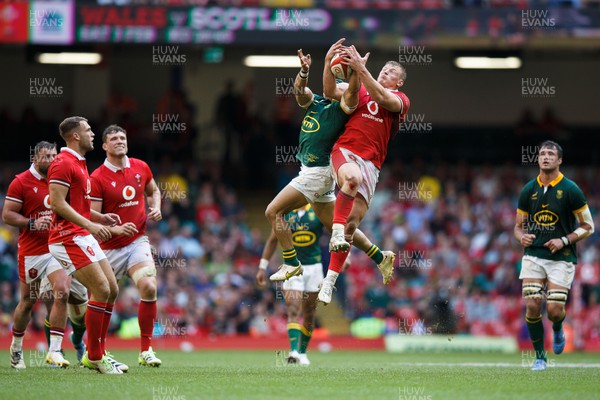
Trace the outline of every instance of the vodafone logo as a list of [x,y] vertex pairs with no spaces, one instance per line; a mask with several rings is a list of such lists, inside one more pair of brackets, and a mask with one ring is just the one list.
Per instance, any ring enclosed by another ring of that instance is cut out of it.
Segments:
[[43,203],[46,208],[49,209],[51,208],[49,197],[49,194],[47,194],[44,198]]
[[86,194],[90,195],[89,194],[91,193],[91,183],[89,179],[87,179],[86,190]]
[[135,197],[136,193],[135,188],[129,185],[128,185],[124,187],[122,194],[124,199],[127,201],[131,200]]
[[377,115],[379,110],[379,108],[378,104],[374,101],[371,101],[367,103],[367,108],[369,112],[373,115]]

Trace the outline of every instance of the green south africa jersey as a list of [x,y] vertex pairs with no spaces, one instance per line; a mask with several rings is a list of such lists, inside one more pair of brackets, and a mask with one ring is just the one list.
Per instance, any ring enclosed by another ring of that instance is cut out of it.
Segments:
[[574,243],[552,254],[544,244],[551,239],[560,238],[573,232],[578,226],[576,214],[587,208],[587,203],[583,193],[576,184],[559,173],[558,177],[551,182],[545,191],[539,177],[527,183],[520,193],[517,212],[526,216],[525,226],[527,233],[536,235],[532,245],[525,248],[525,254],[545,259],[557,261],[577,262],[576,247]]
[[285,217],[292,231],[292,236],[293,244],[296,250],[298,259],[303,265],[309,265],[321,263],[321,251],[319,244],[323,229],[323,225],[317,217],[310,205],[305,207],[288,213]]
[[328,100],[323,97],[318,95],[314,95],[313,101],[307,108],[301,127],[299,141],[299,151],[296,157],[304,165],[308,167],[324,166],[328,166],[331,151],[334,144],[340,135],[348,119],[348,115],[342,110],[339,102]]

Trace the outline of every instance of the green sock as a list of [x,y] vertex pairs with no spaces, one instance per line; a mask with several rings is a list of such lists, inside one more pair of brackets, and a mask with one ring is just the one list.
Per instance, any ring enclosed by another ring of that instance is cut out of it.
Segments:
[[312,335],[312,331],[307,330],[304,326],[301,326],[300,350],[299,352],[302,354],[306,353],[307,348]]
[[50,345],[50,331],[51,325],[49,321],[49,317],[48,315],[44,321],[44,330],[48,346]]
[[379,248],[374,243],[369,249],[369,250],[365,252],[378,266],[383,260],[383,255]]
[[553,320],[552,328],[554,332],[558,332],[562,329],[562,325],[564,320],[566,316],[566,312],[565,310],[563,317],[559,320],[561,321],[555,322]]
[[73,332],[71,339],[72,342],[75,347],[79,347],[81,345],[86,328],[85,324],[79,325],[71,321]]
[[293,351],[297,351],[299,350],[301,330],[300,324],[296,323],[288,323],[287,325],[289,341],[290,343],[290,350]]
[[294,247],[290,248],[292,249],[283,250],[283,260],[284,264],[294,266],[298,266],[299,264],[296,251]]
[[544,329],[541,315],[538,317],[532,318],[526,317],[526,322],[530,337],[536,354],[536,358],[546,360],[546,354],[544,348]]

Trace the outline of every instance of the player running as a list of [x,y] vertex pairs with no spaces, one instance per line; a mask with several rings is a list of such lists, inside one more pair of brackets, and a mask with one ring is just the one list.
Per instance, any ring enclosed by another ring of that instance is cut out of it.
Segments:
[[[346,124],[344,132],[335,143],[331,156],[331,162],[336,182],[340,189],[335,201],[330,248],[332,252],[330,264],[317,300],[327,305],[331,300],[333,288],[347,256],[358,226],[366,214],[378,180],[379,172],[387,154],[387,147],[393,133],[399,129],[399,122],[403,121],[410,105],[409,97],[397,90],[405,83],[406,71],[402,65],[394,61],[389,61],[384,65],[376,81],[366,68],[369,52],[362,58],[353,46],[347,47],[341,46],[339,52],[345,64],[349,65],[353,71],[352,76],[356,75],[362,83],[359,93],[359,100],[357,108]],[[337,99],[341,98],[345,85],[336,85],[333,74],[327,70],[323,74],[324,95]],[[324,65],[330,64],[333,54],[328,53]],[[390,269],[389,280],[394,270]]]
[[[293,276],[302,274],[303,268],[297,257],[289,227],[283,219],[284,214],[311,203],[314,212],[327,229],[331,231],[335,196],[329,156],[333,145],[342,131],[344,125],[358,104],[358,91],[360,84],[356,74],[351,76],[347,88],[336,101],[314,94],[307,86],[311,59],[310,55],[303,55],[302,50],[298,50],[301,68],[294,82],[294,90],[297,103],[306,110],[299,136],[300,149],[297,157],[302,164],[300,173],[283,189],[278,194],[268,206],[265,213],[283,250],[283,263],[275,274],[270,276],[270,281],[283,281]],[[382,273],[384,283],[388,283],[392,275],[395,254],[391,252],[381,252],[377,246],[371,243],[361,231],[357,230],[355,245],[375,261]],[[342,39],[333,45],[327,53],[329,60],[341,47]],[[325,69],[328,70],[329,64],[326,60]]]
[[[303,276],[294,276],[283,283],[284,298],[287,306],[288,322],[287,326],[290,345],[290,352],[288,358],[288,363],[298,363],[302,365],[310,365],[306,352],[314,327],[316,303],[319,286],[323,278],[323,267],[321,261],[321,250],[319,246],[319,242],[323,232],[323,225],[309,203],[304,207],[296,210],[286,215],[286,222],[293,232],[292,236],[293,244],[298,253],[298,258],[303,265],[304,271]],[[259,287],[265,288],[267,284],[266,277],[266,268],[277,247],[277,237],[272,230],[270,235],[265,245],[256,278]],[[298,323],[302,315],[302,324]]]
[[[61,266],[48,251],[48,241],[49,231],[52,220],[52,213],[49,200],[49,191],[46,177],[49,166],[56,156],[56,145],[45,141],[35,144],[33,162],[28,170],[16,175],[14,180],[10,183],[2,212],[2,219],[7,224],[20,228],[18,243],[18,266],[20,285],[20,299],[14,313],[13,334],[10,348],[12,369],[26,369],[22,351],[23,338],[35,303],[45,291],[44,286],[53,291],[53,301],[47,301],[50,329],[49,348],[46,360],[49,365],[67,368],[70,364],[65,358],[61,350],[68,312],[75,331],[82,335],[86,327],[76,311],[87,304],[87,290],[76,279],[71,280]],[[74,345],[80,358],[85,346],[76,338]]]
[[88,352],[82,357],[82,363],[89,363],[102,374],[122,374],[128,367],[105,355],[106,337],[115,300],[118,293],[117,281],[105,256],[94,236],[103,241],[111,238],[111,232],[106,225],[115,225],[121,222],[117,214],[100,214],[91,210],[90,203],[91,184],[84,155],[93,149],[94,134],[86,118],[75,116],[64,119],[59,126],[60,136],[65,140],[67,147],[63,147],[48,170],[50,204],[54,214],[48,242],[49,251],[59,262],[66,272],[79,280],[88,290],[90,297],[85,315],[85,323],[88,334]]
[[562,323],[566,315],[565,304],[574,278],[577,259],[575,243],[591,235],[594,231],[593,219],[583,193],[576,183],[565,177],[559,170],[562,160],[563,151],[560,145],[552,141],[544,141],[539,147],[538,163],[540,168],[539,175],[524,186],[519,196],[514,235],[524,248],[520,277],[526,306],[526,323],[536,356],[536,360],[532,367],[533,371],[546,370],[547,360],[544,348],[544,330],[541,313],[543,295],[546,288],[547,310],[548,318],[552,321],[554,354],[563,353],[566,341]]
[[[161,194],[148,165],[143,161],[127,156],[128,149],[126,132],[121,126],[109,125],[102,134],[103,146],[107,157],[103,164],[92,173],[92,209],[98,212],[118,214],[124,225],[110,228],[113,234],[113,238],[99,244],[105,253],[118,281],[127,273],[139,290],[141,300],[139,304],[138,318],[141,334],[141,347],[138,361],[140,365],[158,367],[162,362],[156,356],[151,346],[152,335],[157,313],[157,289],[156,270],[148,238],[145,234],[146,222],[147,217],[157,222],[161,220]],[[148,202],[149,212],[147,216],[145,198]]]

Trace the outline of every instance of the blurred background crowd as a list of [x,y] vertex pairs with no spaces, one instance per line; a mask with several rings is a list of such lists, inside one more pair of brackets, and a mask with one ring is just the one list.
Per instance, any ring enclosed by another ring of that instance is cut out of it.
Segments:
[[[236,93],[229,82],[219,99],[213,126],[202,128],[194,125],[194,110],[182,92],[172,92],[159,101],[156,112],[181,114],[187,122],[187,135],[152,134],[152,127],[135,123],[136,102],[122,93],[111,97],[100,121],[90,123],[98,136],[110,122],[119,121],[128,131],[130,155],[148,160],[162,193],[164,219],[159,223],[149,223],[148,234],[155,250],[159,287],[159,314],[156,333],[198,335],[286,335],[286,313],[280,284],[262,292],[253,283],[268,227],[263,212],[270,198],[297,173],[300,164],[291,161],[273,168],[275,148],[295,145],[299,121],[297,111],[281,100],[276,118],[265,120],[244,110],[243,94]],[[336,299],[349,321],[366,316],[384,319],[387,332],[397,332],[406,321],[420,321],[421,327],[408,323],[417,335],[420,328],[438,333],[527,336],[524,324],[519,274],[522,251],[513,236],[516,203],[521,187],[538,173],[534,158],[511,157],[500,154],[498,162],[473,162],[467,157],[458,159],[450,147],[433,162],[417,151],[422,137],[401,133],[394,138],[370,210],[361,227],[381,248],[397,253],[395,278],[389,286],[383,286],[378,270],[367,256],[354,250],[350,268],[338,282]],[[579,184],[587,197],[596,225],[600,227],[600,177],[592,168],[573,161],[573,130],[558,121],[550,110],[538,121],[529,113],[500,135],[499,148],[546,138],[557,139],[565,149],[564,173]],[[568,304],[568,322],[579,325],[578,345],[600,337],[600,242],[597,234],[578,245],[579,261],[576,280]],[[12,314],[18,300],[16,229],[0,225],[0,334],[8,336]],[[0,113],[1,131],[14,132],[12,150],[18,147],[16,138],[31,137],[31,146],[38,140],[55,137],[57,121],[40,120],[33,108],[28,108],[16,119],[6,111]],[[113,318],[111,332],[125,336],[136,317],[139,296],[130,281],[124,281]],[[204,160],[195,152],[207,131],[218,131],[220,158]],[[1,199],[14,175],[27,168],[27,157],[2,166],[0,181]],[[88,157],[90,172],[103,161],[104,153],[97,147]],[[45,314],[39,305],[31,329],[41,329]],[[473,146],[461,149],[477,160],[476,138]],[[328,235],[321,242],[326,269]],[[532,153],[529,146],[517,146],[516,153]],[[276,256],[269,265],[275,269],[281,260]],[[328,322],[320,320],[317,325],[325,329]]]

